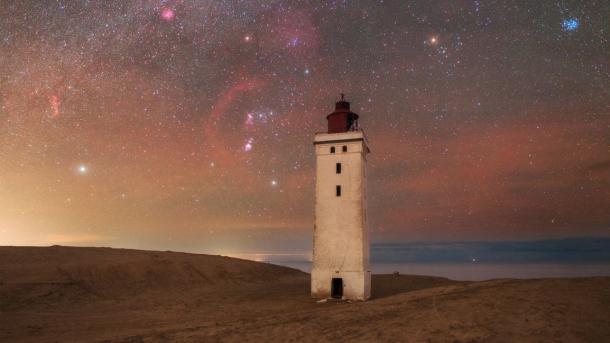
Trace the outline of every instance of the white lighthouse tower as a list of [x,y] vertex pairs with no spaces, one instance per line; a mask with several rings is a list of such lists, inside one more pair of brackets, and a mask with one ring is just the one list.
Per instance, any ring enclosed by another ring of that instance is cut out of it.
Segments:
[[336,103],[335,111],[327,116],[328,124],[328,132],[316,133],[314,141],[316,164],[315,214],[313,264],[311,276],[311,293],[314,298],[331,298],[355,300],[365,300],[370,298],[371,289],[370,285],[371,275],[369,268],[369,240],[366,207],[366,162],[369,151],[366,136],[358,126],[358,115],[350,111],[350,103],[344,100],[345,95],[341,94],[341,100]]

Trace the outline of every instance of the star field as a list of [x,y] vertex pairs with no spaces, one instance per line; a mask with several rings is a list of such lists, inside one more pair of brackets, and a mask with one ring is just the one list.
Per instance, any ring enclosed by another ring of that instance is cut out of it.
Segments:
[[370,141],[369,178],[369,223],[374,241],[493,239],[610,235],[610,50],[608,46],[610,4],[606,1],[214,1],[177,0],[83,1],[7,1],[0,9],[0,244],[87,244],[202,251],[269,249],[286,250],[310,246],[313,221],[313,133],[325,130],[325,116],[331,112],[340,92],[346,93]]

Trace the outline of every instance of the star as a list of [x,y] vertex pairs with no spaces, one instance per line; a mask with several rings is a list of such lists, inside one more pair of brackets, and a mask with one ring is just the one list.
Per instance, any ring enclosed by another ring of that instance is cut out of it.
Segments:
[[272,186],[274,187],[278,185],[278,182],[276,180],[272,180],[271,183]]
[[86,165],[82,164],[77,167],[77,169],[78,173],[82,175],[86,174],[88,171],[88,167]]

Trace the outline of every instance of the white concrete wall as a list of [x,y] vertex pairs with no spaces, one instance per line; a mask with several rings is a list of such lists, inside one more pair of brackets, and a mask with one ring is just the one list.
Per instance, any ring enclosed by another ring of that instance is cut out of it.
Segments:
[[[320,133],[315,135],[316,169],[316,186],[314,240],[314,248],[311,287],[312,296],[316,298],[326,298],[331,296],[331,281],[333,277],[343,278],[344,288],[344,299],[363,300],[370,298],[369,242],[366,212],[366,156],[368,149],[363,131],[351,131],[343,133]],[[336,163],[342,163],[342,174],[336,174]],[[341,197],[336,196],[336,185],[341,185]],[[331,146],[335,146],[335,154],[330,153]],[[342,146],[347,146],[348,152],[342,152]]]

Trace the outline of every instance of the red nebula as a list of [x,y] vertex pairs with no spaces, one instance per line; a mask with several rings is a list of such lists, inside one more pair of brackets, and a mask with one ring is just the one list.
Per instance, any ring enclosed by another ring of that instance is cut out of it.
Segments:
[[[250,91],[257,89],[262,86],[265,82],[255,79],[245,79],[235,84],[220,95],[218,100],[214,105],[204,125],[204,133],[208,144],[212,147],[222,147],[222,149],[216,149],[212,154],[213,159],[226,165],[231,164],[236,162],[235,155],[231,152],[230,143],[232,139],[226,134],[220,134],[219,130],[223,125],[223,117],[238,97]],[[253,141],[250,139],[241,147],[243,151],[247,152],[251,150]]]
[[55,118],[59,116],[59,109],[61,102],[58,96],[56,95],[52,95],[49,97],[49,101],[52,111],[52,112],[49,117],[51,118]]
[[164,7],[161,11],[161,16],[163,20],[169,21],[173,20],[175,18],[175,14],[174,10],[168,7]]

